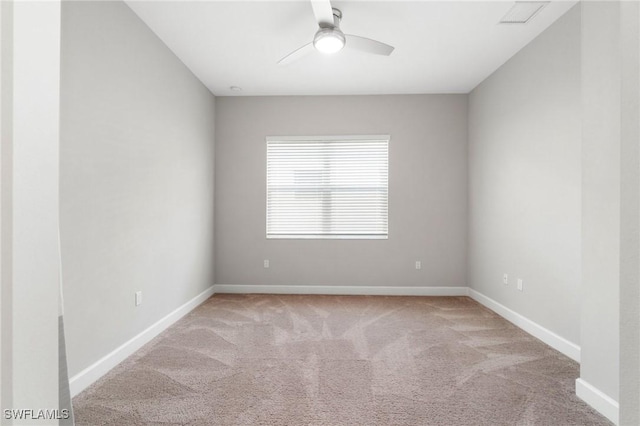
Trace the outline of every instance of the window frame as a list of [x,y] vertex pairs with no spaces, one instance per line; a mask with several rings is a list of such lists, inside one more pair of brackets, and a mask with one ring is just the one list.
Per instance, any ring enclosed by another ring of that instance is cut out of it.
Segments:
[[[389,240],[389,180],[391,135],[387,134],[360,134],[358,135],[336,135],[314,136],[267,136],[265,139],[265,235],[268,240]],[[342,141],[346,142],[353,141],[385,141],[387,145],[387,157],[386,196],[386,234],[303,234],[297,235],[269,234],[269,175],[268,164],[269,162],[268,149],[269,142],[340,142]]]

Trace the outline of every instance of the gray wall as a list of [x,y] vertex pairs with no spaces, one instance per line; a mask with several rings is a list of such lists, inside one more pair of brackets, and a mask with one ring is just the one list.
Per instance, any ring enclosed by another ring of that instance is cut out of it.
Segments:
[[[123,2],[64,2],[62,8],[62,74],[60,175],[61,193],[61,230],[69,372],[74,375],[212,285],[214,281],[213,223],[214,167],[214,97]],[[143,290],[143,304],[134,307],[134,293]]]
[[[471,92],[469,99],[469,284],[474,289],[576,344],[580,342],[581,218],[581,171],[580,148],[581,141],[580,100],[580,8],[573,8]],[[517,291],[517,278],[523,279],[523,292]],[[504,272],[509,276],[508,286],[502,282]]]
[[583,166],[583,191],[582,195],[583,229],[582,251],[583,255],[582,338],[583,353],[580,379],[599,389],[614,400],[619,400],[619,335],[621,220],[621,127],[620,32],[620,2],[583,2],[582,9],[583,30],[582,36],[583,136],[582,162]]
[[[280,97],[217,97],[216,103],[216,284],[376,286],[465,286],[466,241],[467,133],[466,95],[415,95],[409,96]],[[265,233],[266,165],[266,136],[307,135],[333,135],[338,134],[390,134],[389,183],[389,240],[266,240]],[[270,259],[270,269],[263,268],[263,259]],[[422,270],[416,270],[413,263],[422,260]]]
[[640,425],[640,4],[636,2],[622,2],[620,6],[621,28],[621,50],[622,54],[621,69],[621,102],[623,106],[621,113],[621,173],[622,177],[621,208],[621,250],[622,254],[621,269],[620,304],[620,425]]

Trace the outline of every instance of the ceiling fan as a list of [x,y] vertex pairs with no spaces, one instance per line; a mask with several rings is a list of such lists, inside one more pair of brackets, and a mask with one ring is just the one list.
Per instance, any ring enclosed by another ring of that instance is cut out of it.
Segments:
[[314,49],[327,54],[335,53],[339,51],[344,47],[357,50],[368,53],[388,56],[393,52],[394,47],[378,41],[363,37],[343,33],[339,27],[342,16],[342,12],[338,9],[332,8],[330,0],[311,0],[311,3],[315,17],[319,27],[312,42],[305,45],[290,53],[278,61],[278,64],[283,65],[293,62],[311,53]]

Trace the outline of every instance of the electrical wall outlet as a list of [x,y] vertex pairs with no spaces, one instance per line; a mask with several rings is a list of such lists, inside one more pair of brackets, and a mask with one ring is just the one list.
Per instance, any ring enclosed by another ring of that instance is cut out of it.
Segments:
[[141,305],[142,301],[142,291],[136,291],[135,294],[135,306],[137,306]]
[[268,268],[270,267],[270,263],[268,259],[265,259],[263,262],[263,264],[264,268]]
[[523,280],[519,278],[517,281],[517,288],[519,291],[523,291]]
[[504,285],[508,285],[508,275],[509,274],[505,273],[503,275],[503,283]]
[[416,270],[420,270],[421,268],[421,261],[415,261],[415,268]]

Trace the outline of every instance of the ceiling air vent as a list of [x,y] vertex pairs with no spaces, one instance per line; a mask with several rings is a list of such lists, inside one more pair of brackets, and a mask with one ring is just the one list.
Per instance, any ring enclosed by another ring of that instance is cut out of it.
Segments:
[[549,3],[548,1],[517,1],[500,21],[500,23],[511,24],[525,24],[538,13],[539,13],[541,9]]

